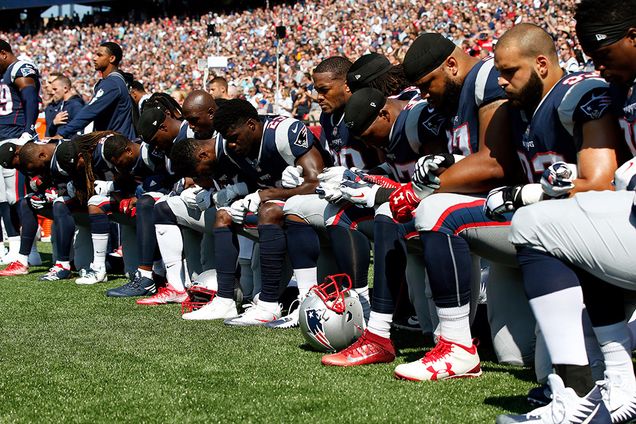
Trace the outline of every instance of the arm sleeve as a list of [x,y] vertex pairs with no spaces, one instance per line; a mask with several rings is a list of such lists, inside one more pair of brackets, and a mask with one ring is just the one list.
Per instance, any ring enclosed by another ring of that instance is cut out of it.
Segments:
[[25,114],[25,131],[35,135],[35,124],[37,119],[38,113],[38,91],[36,87],[32,85],[28,85],[30,86],[26,86],[20,90],[20,96],[24,104]]
[[111,84],[102,83],[98,91],[87,105],[83,107],[76,117],[62,128],[57,133],[65,138],[69,138],[72,135],[77,133],[82,130],[99,115],[118,98],[119,91],[114,84],[110,85]]

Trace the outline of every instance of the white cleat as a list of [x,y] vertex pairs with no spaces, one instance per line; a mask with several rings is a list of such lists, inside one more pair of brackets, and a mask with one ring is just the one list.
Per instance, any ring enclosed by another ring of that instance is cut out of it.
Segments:
[[601,390],[605,404],[611,415],[612,423],[618,423],[633,422],[636,418],[636,389],[628,387],[623,378],[619,373],[613,373],[606,371],[604,381],[596,383],[601,386]]
[[255,304],[254,302],[247,310],[245,310],[242,314],[235,318],[225,320],[224,323],[231,326],[262,326],[273,321],[280,319],[281,315],[281,307],[278,303],[276,310],[272,312],[263,307],[257,299]]
[[233,299],[228,299],[215,296],[213,300],[209,302],[198,310],[183,314],[182,318],[186,320],[207,320],[228,319],[237,317],[238,315],[236,304]]
[[79,285],[91,285],[104,282],[107,282],[107,275],[105,270],[97,270],[90,269],[86,270],[80,270],[80,277],[75,280],[75,283]]
[[[287,315],[280,318],[276,320],[266,323],[265,326],[272,329],[285,329],[294,328],[299,326],[299,303],[294,310]],[[300,301],[296,300],[292,304],[296,303]]]

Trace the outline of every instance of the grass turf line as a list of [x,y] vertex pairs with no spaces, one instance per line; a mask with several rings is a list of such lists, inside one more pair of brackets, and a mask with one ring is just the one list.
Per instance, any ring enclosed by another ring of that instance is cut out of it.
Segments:
[[524,394],[534,385],[532,371],[483,361],[484,374],[481,378],[430,383],[417,383],[395,380],[391,374],[397,364],[422,356],[423,347],[419,339],[400,337],[402,347],[395,363],[343,369],[320,366],[320,353],[308,351],[298,329],[274,331],[263,328],[230,328],[219,322],[188,322],[181,319],[178,305],[152,307],[136,305],[133,299],[109,299],[104,295],[105,289],[121,285],[122,280],[91,286],[77,287],[72,280],[60,282],[37,282],[38,272],[26,276],[0,279],[0,422],[295,422],[306,421],[462,423],[493,422],[498,413],[529,411]]

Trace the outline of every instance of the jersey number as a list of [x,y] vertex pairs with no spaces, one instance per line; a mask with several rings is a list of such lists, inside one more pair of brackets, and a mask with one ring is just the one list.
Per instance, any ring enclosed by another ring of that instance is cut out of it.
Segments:
[[11,114],[13,110],[13,103],[10,88],[6,85],[0,83],[0,116],[5,116]]
[[454,153],[460,153],[465,156],[467,156],[472,153],[470,142],[470,135],[468,125],[468,123],[465,123],[460,126],[456,128],[452,131],[450,143],[450,151]]
[[363,159],[361,154],[356,150],[352,148],[342,148],[337,155],[337,161],[340,162],[336,165],[344,166],[349,168],[354,167],[365,170],[366,166]]
[[535,182],[534,175],[542,175],[546,168],[559,161],[564,161],[563,157],[553,152],[541,153],[534,156],[531,163],[523,152],[517,151],[518,155],[529,182],[531,183]]

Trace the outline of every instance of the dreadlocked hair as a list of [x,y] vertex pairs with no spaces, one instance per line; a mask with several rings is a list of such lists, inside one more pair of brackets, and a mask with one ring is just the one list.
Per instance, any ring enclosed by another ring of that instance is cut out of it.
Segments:
[[169,94],[161,92],[154,93],[143,103],[141,112],[142,114],[144,110],[157,107],[161,108],[165,112],[171,115],[175,119],[183,120],[183,113],[182,108],[180,104],[173,98]]
[[390,96],[398,94],[411,85],[406,78],[402,65],[393,65],[388,72],[376,78],[368,83],[367,87],[374,88],[380,91],[386,96]]
[[79,155],[84,159],[84,181],[79,181],[79,176],[73,180],[79,183],[76,189],[76,195],[81,204],[86,204],[89,198],[95,194],[94,186],[95,176],[92,164],[93,159],[92,155],[97,145],[104,142],[111,137],[122,137],[127,140],[124,136],[112,131],[96,131],[94,132],[76,137],[71,142],[75,143]]

